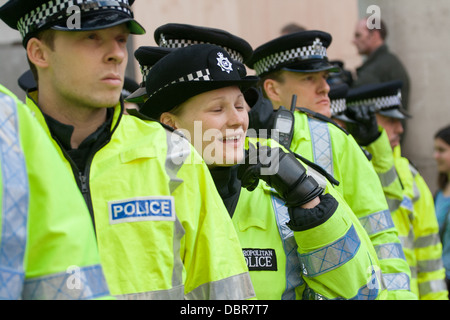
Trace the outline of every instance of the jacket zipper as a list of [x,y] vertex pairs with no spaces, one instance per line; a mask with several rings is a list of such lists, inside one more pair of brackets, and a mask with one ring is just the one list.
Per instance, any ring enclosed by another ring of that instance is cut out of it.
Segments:
[[[120,102],[120,113],[116,123],[112,129],[108,138],[90,155],[85,167],[85,171],[84,174],[79,170],[77,166],[74,162],[70,157],[57,138],[51,132],[50,134],[52,138],[58,145],[64,156],[69,163],[72,169],[73,174],[79,188],[82,194],[89,211],[95,234],[96,232],[94,210],[90,191],[89,176],[90,168],[94,157],[96,153],[109,143],[114,132],[118,127],[122,117],[124,108],[124,103],[121,95]],[[37,103],[33,101],[37,107]],[[48,122],[46,127],[49,127]]]

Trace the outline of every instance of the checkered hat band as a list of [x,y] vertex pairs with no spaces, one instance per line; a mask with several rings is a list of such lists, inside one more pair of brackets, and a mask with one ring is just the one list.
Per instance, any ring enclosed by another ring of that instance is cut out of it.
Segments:
[[331,103],[331,113],[333,116],[339,114],[343,112],[347,109],[346,100],[347,99],[339,99],[335,100],[332,100]]
[[153,96],[162,90],[172,85],[180,83],[198,81],[212,81],[212,80],[210,76],[210,70],[208,69],[203,69],[205,70],[200,70],[196,72],[187,75],[179,78],[165,85],[154,92],[150,95],[149,94],[149,98]]
[[347,106],[351,106],[368,105],[368,104],[375,105],[376,110],[380,110],[388,108],[395,106],[401,105],[401,96],[399,93],[398,95],[381,97],[362,100],[354,102],[349,102],[348,101]]
[[144,80],[145,82],[145,79],[148,75],[153,66],[148,66],[140,65],[140,70]]
[[[162,47],[176,49],[186,47],[191,45],[200,44],[210,44],[217,45],[217,44],[209,42],[198,41],[194,40],[176,39],[172,39],[166,40],[163,34],[162,33],[160,37],[159,46]],[[243,57],[238,51],[219,45],[218,45],[228,52],[228,53],[232,59],[237,61],[243,63]]]
[[111,9],[124,12],[132,16],[132,12],[128,0],[103,0],[97,1],[75,0],[52,0],[43,4],[39,7],[26,14],[26,15],[19,19],[17,27],[20,33],[23,38],[29,33],[34,31],[49,22],[59,20],[65,17],[69,17],[74,14],[74,10],[67,10],[70,8],[76,6],[78,7],[81,13],[84,13],[96,10]]
[[293,62],[297,60],[318,59],[323,59],[327,57],[327,52],[326,48],[322,45],[311,45],[311,46],[295,48],[273,54],[258,61],[254,65],[254,69],[258,76],[259,75],[265,72],[268,72],[273,69],[277,66],[284,63],[292,61]]

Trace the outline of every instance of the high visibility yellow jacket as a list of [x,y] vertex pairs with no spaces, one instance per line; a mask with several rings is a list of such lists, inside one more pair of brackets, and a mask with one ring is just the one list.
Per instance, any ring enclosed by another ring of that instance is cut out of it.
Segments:
[[403,187],[399,178],[396,168],[395,169],[394,157],[388,136],[385,130],[381,127],[379,127],[380,134],[379,138],[366,147],[364,147],[372,156],[371,162],[380,180],[387,203],[392,214],[399,208],[403,200]]
[[[238,239],[230,218],[222,201],[215,188],[208,168],[187,140],[172,132],[168,131],[156,122],[144,121],[133,116],[123,115],[119,104],[115,109],[110,142],[98,151],[85,172],[86,182],[84,189],[92,203],[97,238],[102,265],[111,293],[122,299],[245,299],[254,297],[254,292]],[[29,96],[27,103],[49,136],[49,129],[40,110]],[[72,170],[64,151],[57,148],[68,169]],[[56,147],[58,141],[52,140]]]
[[294,111],[295,121],[294,134],[290,150],[320,165],[340,183],[336,188],[341,194],[367,232],[375,248],[380,261],[383,283],[388,289],[388,299],[418,299],[411,291],[410,284],[411,274],[401,248],[401,244],[386,201],[380,181],[371,163],[353,138],[335,125],[327,122],[316,119],[300,111]]
[[0,194],[1,211],[0,218],[0,299],[47,299],[96,299],[111,298],[102,270],[94,232],[87,207],[80,192],[47,136],[29,110],[8,90],[0,85],[0,154],[0,176],[2,183]]
[[[339,205],[331,217],[319,225],[302,231],[292,231],[286,224],[290,220],[287,208],[278,194],[262,180],[252,193],[242,187],[232,219],[238,234],[255,290],[258,299],[280,300],[299,299],[385,299],[388,292],[381,287],[380,268],[376,252],[365,230],[340,195],[325,178],[302,163],[307,169],[325,189],[324,194],[330,194],[338,201]],[[277,143],[270,140],[259,140],[259,144],[277,147]]]
[[412,290],[418,295],[421,300],[448,300],[448,293],[445,281],[445,270],[442,260],[442,245],[439,236],[439,228],[436,216],[433,197],[426,183],[423,178],[414,166],[405,158],[401,156],[401,148],[398,146],[394,148],[394,158],[396,167],[401,181],[404,188],[404,198],[401,207],[404,212],[403,216],[398,217],[394,215],[394,221],[398,226],[400,238],[402,242],[406,258],[411,268],[412,280]]

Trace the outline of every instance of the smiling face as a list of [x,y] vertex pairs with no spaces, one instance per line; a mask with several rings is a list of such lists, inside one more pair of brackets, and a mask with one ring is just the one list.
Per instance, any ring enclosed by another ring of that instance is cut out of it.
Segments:
[[233,165],[242,160],[244,156],[244,148],[245,138],[248,127],[248,115],[244,96],[238,87],[226,87],[219,89],[213,90],[194,96],[180,105],[174,110],[162,114],[160,120],[164,123],[176,129],[182,130],[196,149],[203,157],[206,163],[211,167]]
[[438,169],[439,172],[449,174],[450,176],[450,145],[446,142],[440,138],[436,138],[434,141],[434,151],[433,155],[437,165]]

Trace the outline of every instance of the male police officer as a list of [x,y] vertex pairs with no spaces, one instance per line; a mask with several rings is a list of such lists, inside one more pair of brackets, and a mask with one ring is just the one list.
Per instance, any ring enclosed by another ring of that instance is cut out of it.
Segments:
[[328,62],[326,51],[332,39],[328,33],[313,30],[286,35],[273,40],[255,49],[252,58],[245,63],[261,77],[260,84],[267,98],[271,99],[274,109],[278,109],[282,106],[290,106],[292,97],[295,93],[299,99],[297,104],[304,108],[295,112],[290,122],[292,126],[284,130],[292,135],[289,147],[293,151],[320,165],[336,178],[341,183],[338,187],[347,202],[364,225],[379,255],[384,279],[391,299],[416,299],[415,295],[410,292],[409,282],[410,274],[407,264],[400,252],[392,249],[399,246],[400,242],[378,178],[372,166],[354,139],[336,126],[324,120],[324,116],[316,115],[323,112],[330,116],[329,86],[327,82],[328,72],[339,71]]
[[2,187],[0,201],[2,207],[0,218],[0,299],[48,300],[53,299],[85,299],[104,298],[110,295],[103,273],[94,233],[86,205],[71,175],[64,166],[54,147],[30,111],[8,90],[0,85],[0,159]]
[[107,282],[113,295],[128,299],[243,299],[253,297],[254,293],[238,240],[225,207],[215,189],[208,169],[201,158],[186,140],[164,129],[159,123],[145,121],[123,114],[123,103],[119,102],[127,58],[126,42],[129,34],[144,34],[144,29],[134,20],[130,5],[135,1],[122,0],[100,1],[78,1],[76,6],[80,15],[79,25],[76,30],[68,28],[67,21],[72,11],[73,1],[35,1],[11,0],[0,9],[0,18],[10,26],[19,30],[30,61],[37,77],[38,90],[28,94],[27,103],[56,146],[68,169],[72,171],[88,205],[96,231],[101,260]]
[[370,116],[364,110],[368,106],[373,106],[376,113],[376,124],[382,127],[390,143],[391,149],[387,151],[376,147],[381,137],[372,142],[368,147],[377,163],[385,161],[390,158],[394,158],[395,168],[403,187],[403,201],[393,215],[394,222],[399,232],[405,255],[411,269],[411,283],[412,291],[416,293],[420,299],[448,299],[448,294],[445,282],[445,271],[442,261],[442,247],[439,237],[439,229],[434,208],[433,197],[426,183],[416,168],[405,158],[401,155],[400,144],[400,137],[403,131],[402,122],[410,117],[402,107],[401,98],[402,81],[392,81],[379,84],[366,85],[350,90],[347,96],[348,109],[353,110],[350,115],[362,122],[366,121],[366,131],[370,131]]
[[349,85],[341,84],[332,86],[329,94],[331,106],[331,113],[332,119],[342,127],[351,133],[357,142],[364,147],[365,152],[369,153],[371,158],[371,162],[380,180],[390,211],[394,215],[403,199],[403,189],[394,164],[394,159],[388,137],[386,131],[377,125],[375,115],[369,116],[372,112],[373,105],[366,105],[362,108],[358,109],[358,114],[348,114],[356,108],[348,109],[346,100],[349,89]]

